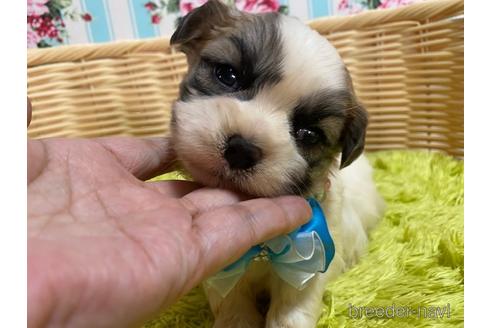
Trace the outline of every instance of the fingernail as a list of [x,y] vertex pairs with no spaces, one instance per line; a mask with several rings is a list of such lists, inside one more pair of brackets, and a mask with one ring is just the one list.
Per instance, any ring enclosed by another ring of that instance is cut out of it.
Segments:
[[303,198],[295,196],[284,196],[278,198],[277,201],[278,205],[282,207],[287,214],[289,221],[293,223],[296,227],[300,225],[307,222],[312,216],[312,211],[307,201]]

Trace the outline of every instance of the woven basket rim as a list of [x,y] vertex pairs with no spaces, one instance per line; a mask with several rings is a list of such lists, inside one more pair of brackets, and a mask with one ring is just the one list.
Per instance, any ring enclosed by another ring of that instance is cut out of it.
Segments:
[[464,11],[464,0],[429,0],[400,7],[376,10],[371,10],[347,16],[335,16],[323,17],[306,22],[321,34],[328,33],[333,30],[339,31],[350,30],[375,25],[379,25],[392,22],[406,20],[419,20],[423,16],[427,17],[438,18],[444,16],[451,11]]
[[120,57],[125,54],[129,53],[167,51],[173,48],[169,45],[170,37],[159,37],[157,38],[150,38],[134,40],[123,40],[104,43],[94,43],[70,45],[64,45],[52,48],[32,49],[28,49],[27,54],[27,67],[31,67],[62,62],[70,62],[84,60],[89,60]]

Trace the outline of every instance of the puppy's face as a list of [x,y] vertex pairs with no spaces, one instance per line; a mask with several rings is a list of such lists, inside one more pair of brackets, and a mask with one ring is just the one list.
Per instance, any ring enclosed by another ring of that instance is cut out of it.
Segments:
[[185,17],[171,39],[171,44],[178,44],[187,55],[189,70],[180,87],[180,98],[173,108],[171,130],[175,151],[185,167],[196,180],[207,185],[234,189],[258,196],[274,196],[284,194],[309,195],[318,191],[330,169],[347,166],[362,153],[367,122],[365,110],[357,103],[347,70],[333,46],[322,37],[294,18],[272,13],[259,15],[246,14],[230,9],[217,0],[212,0]]

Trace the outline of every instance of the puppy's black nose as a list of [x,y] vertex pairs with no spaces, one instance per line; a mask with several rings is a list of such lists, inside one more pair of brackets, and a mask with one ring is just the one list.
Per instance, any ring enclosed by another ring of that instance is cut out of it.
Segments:
[[233,135],[228,139],[225,151],[224,153],[224,157],[227,161],[231,169],[235,169],[244,170],[252,167],[258,163],[262,156],[262,152],[260,148],[256,146],[239,135]]

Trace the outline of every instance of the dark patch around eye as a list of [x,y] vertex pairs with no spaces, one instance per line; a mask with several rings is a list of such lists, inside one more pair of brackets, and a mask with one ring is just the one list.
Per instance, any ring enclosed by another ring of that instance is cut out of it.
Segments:
[[346,110],[353,104],[352,95],[349,91],[341,90],[337,91],[323,90],[301,99],[298,104],[294,109],[292,119],[292,123],[294,130],[303,127],[315,127],[323,120],[329,117],[336,117],[345,118],[346,114]]
[[[321,90],[301,99],[292,112],[291,121],[292,134],[294,136],[299,129],[310,129],[308,130],[318,129],[322,121],[330,117],[345,119],[348,109],[352,107],[354,103],[353,96],[348,90]],[[325,141],[330,142],[330,140]]]
[[[264,15],[251,17],[240,24],[233,34],[225,35],[223,39],[214,40],[216,46],[222,43],[221,51],[215,51],[211,49],[206,49],[202,52],[202,56],[195,66],[191,68],[181,86],[180,93],[181,100],[185,101],[194,96],[227,95],[242,100],[250,100],[266,85],[272,85],[278,83],[282,77],[282,65],[283,59],[281,34],[278,29],[279,15],[275,13],[270,13]],[[214,69],[216,64],[224,64],[229,61],[231,66],[235,68],[242,78],[239,86],[233,90],[217,82]]]
[[[345,120],[349,109],[355,105],[355,101],[351,92],[347,90],[321,90],[303,98],[298,103],[291,115],[291,133],[297,144],[300,152],[308,164],[311,170],[326,163],[328,158],[338,151],[338,137],[341,132],[342,124],[341,122]],[[318,132],[322,137],[318,143],[304,143],[299,140],[299,133],[304,129]],[[331,128],[333,130],[326,130]]]

